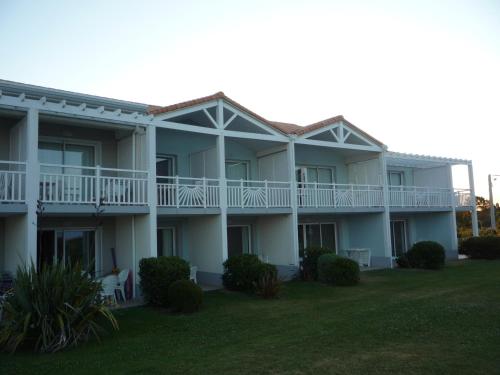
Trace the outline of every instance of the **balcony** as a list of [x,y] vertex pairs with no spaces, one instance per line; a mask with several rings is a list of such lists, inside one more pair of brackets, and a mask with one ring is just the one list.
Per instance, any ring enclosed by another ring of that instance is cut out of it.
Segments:
[[299,208],[370,208],[383,207],[383,187],[379,185],[332,184],[312,183],[299,183],[297,190],[297,203]]
[[242,180],[227,180],[227,193],[228,207],[233,208],[284,208],[291,207],[291,184],[288,182],[264,181]]
[[148,175],[146,171],[107,168],[49,164],[40,164],[40,200],[45,203],[76,204],[121,205],[125,206],[136,205],[147,205],[147,191]]
[[443,188],[420,187],[412,186],[389,186],[389,201],[390,207],[411,208],[447,208],[452,206],[451,193],[451,189]]
[[459,209],[470,209],[472,206],[471,193],[470,189],[455,189],[454,194],[455,203],[455,207]]
[[210,208],[219,207],[220,195],[220,185],[219,180],[215,179],[201,178],[196,178],[172,176],[173,177],[157,177],[158,181],[162,181],[157,183],[158,203],[158,207],[193,208]]
[[13,161],[0,161],[0,203],[24,203],[25,199],[26,167],[26,163]]

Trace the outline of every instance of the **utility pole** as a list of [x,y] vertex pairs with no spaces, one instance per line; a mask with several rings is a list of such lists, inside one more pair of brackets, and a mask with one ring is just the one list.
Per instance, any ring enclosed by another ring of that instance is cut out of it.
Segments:
[[496,180],[496,178],[491,179],[493,178],[491,177],[498,177],[498,175],[493,175],[489,174],[488,177],[489,192],[490,210],[490,225],[491,229],[496,230],[496,224],[495,207],[493,197],[493,180]]

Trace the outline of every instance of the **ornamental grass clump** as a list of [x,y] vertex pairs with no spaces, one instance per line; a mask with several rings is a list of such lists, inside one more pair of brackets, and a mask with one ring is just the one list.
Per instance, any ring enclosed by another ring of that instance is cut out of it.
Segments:
[[70,347],[74,347],[93,338],[100,340],[100,335],[104,330],[102,324],[106,323],[114,330],[118,330],[118,324],[114,316],[104,304],[100,296],[101,284],[89,278],[87,273],[83,272],[79,265],[69,265],[65,266],[61,264],[46,266],[39,270],[32,266],[23,266],[18,268],[13,289],[4,302],[2,318],[0,322],[0,346],[4,351],[14,352],[21,348],[31,350],[40,353],[53,353]]

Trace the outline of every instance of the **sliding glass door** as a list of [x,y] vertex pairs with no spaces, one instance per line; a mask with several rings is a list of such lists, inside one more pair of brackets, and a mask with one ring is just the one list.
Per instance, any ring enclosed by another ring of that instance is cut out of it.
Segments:
[[251,226],[246,225],[234,226],[228,226],[227,231],[228,257],[249,253],[250,253],[251,245],[250,235],[251,233]]
[[402,220],[391,220],[390,224],[391,230],[392,257],[397,257],[403,254],[407,251],[407,234],[406,221]]
[[298,224],[298,234],[299,250],[302,251],[308,247],[314,246],[327,248],[335,252],[337,248],[336,239],[337,238],[336,231],[336,223],[312,223],[310,224]]
[[158,228],[157,233],[157,256],[177,256],[176,246],[176,242],[175,227],[166,227],[164,228]]
[[71,265],[80,264],[83,269],[93,272],[95,268],[96,251],[95,246],[95,230],[42,230],[38,232],[38,245],[37,264],[40,269],[45,265],[50,265],[62,263],[65,265],[73,264]]

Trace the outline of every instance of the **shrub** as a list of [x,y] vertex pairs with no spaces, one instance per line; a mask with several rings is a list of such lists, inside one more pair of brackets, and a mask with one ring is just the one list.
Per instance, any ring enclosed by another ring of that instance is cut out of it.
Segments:
[[422,241],[414,244],[411,248],[406,254],[409,264],[412,268],[433,269],[440,269],[444,267],[445,259],[445,251],[442,245],[436,242],[432,241]]
[[169,307],[168,292],[169,286],[174,282],[178,280],[188,280],[190,271],[188,263],[184,260],[178,257],[162,257],[155,258],[143,258],[140,262],[140,269],[139,273],[140,279],[140,286],[145,299],[149,303],[158,306]]
[[472,237],[462,242],[461,251],[466,255],[473,259],[487,259],[491,260],[496,259],[500,259],[500,237],[492,236],[488,236],[484,237]]
[[318,276],[318,280],[324,283],[334,284],[333,274],[334,275],[334,263],[337,258],[336,254],[331,253],[327,253],[322,255],[318,258],[317,264]]
[[241,255],[233,256],[229,258],[223,263],[224,271],[222,278],[223,284],[227,289],[231,290],[249,292],[253,292],[261,274],[263,267],[263,262],[260,261],[256,255],[250,254],[243,254]]
[[202,305],[203,293],[200,287],[189,280],[177,280],[170,285],[168,289],[168,298],[170,305],[175,312],[188,313],[192,313],[198,311]]
[[8,295],[3,305],[3,316],[0,322],[0,345],[3,349],[13,352],[22,347],[42,353],[55,352],[70,347],[77,346],[93,337],[99,340],[99,332],[103,329],[100,323],[105,322],[110,323],[113,329],[118,329],[118,324],[113,315],[104,305],[100,297],[101,284],[88,278],[78,265],[70,266],[57,265],[45,266],[38,272],[33,265],[18,268],[12,294]]
[[409,268],[411,267],[407,256],[406,254],[402,254],[396,258],[396,262],[400,268]]
[[281,280],[278,277],[278,273],[276,267],[273,265],[264,263],[261,267],[260,275],[255,285],[255,289],[257,294],[266,299],[277,298],[281,290],[282,284]]
[[302,259],[300,268],[301,272],[301,276],[303,280],[318,280],[318,271],[317,266],[319,257],[324,254],[334,254],[334,252],[327,248],[319,247],[308,247],[302,251],[300,255]]
[[343,286],[350,286],[358,284],[360,280],[360,272],[359,265],[356,261],[343,257],[337,257],[333,262],[332,273],[333,271],[332,277],[334,285]]

